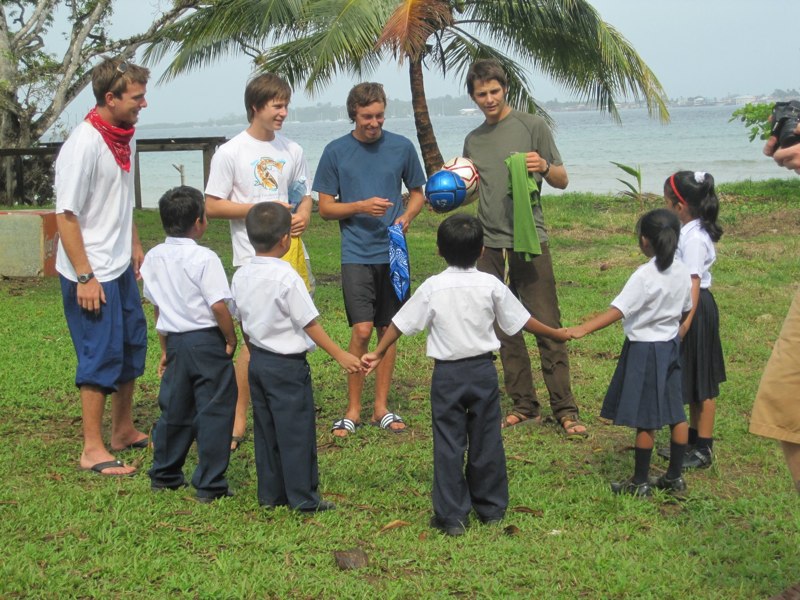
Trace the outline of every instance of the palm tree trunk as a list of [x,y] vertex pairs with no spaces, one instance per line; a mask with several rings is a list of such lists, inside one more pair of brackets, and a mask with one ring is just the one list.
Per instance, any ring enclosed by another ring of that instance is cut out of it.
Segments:
[[425,94],[421,57],[417,59],[411,58],[409,62],[410,85],[415,125],[418,139],[426,172],[428,176],[439,170],[444,162],[438,145],[431,121]]

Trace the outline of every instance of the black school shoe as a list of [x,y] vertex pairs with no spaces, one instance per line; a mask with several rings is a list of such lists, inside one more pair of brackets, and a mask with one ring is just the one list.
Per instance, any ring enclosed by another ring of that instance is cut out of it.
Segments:
[[431,527],[440,531],[446,535],[452,537],[456,537],[464,535],[466,531],[464,524],[460,523],[456,525],[446,525],[435,515],[430,518],[430,527]]
[[151,482],[151,491],[156,492],[170,491],[174,491],[188,487],[188,483],[184,482],[179,484],[171,484],[169,485],[152,481]]
[[652,497],[652,490],[650,484],[646,482],[639,484],[634,483],[632,478],[621,482],[611,482],[610,486],[613,493],[619,495],[624,494],[639,497]]
[[684,459],[682,467],[683,470],[696,469],[702,469],[710,467],[713,462],[713,453],[709,452],[709,453],[702,452],[696,448],[691,449],[693,450],[688,451]]
[[[669,461],[671,454],[671,447],[668,445],[658,449],[656,452],[657,455]],[[689,453],[696,448],[694,444],[688,444],[686,448],[686,453]]]
[[299,511],[303,513],[313,513],[326,511],[331,510],[335,510],[336,506],[333,502],[325,501],[326,500],[321,500],[316,506],[307,508],[300,508]]
[[234,493],[229,490],[224,491],[226,492],[216,495],[206,496],[197,494],[196,499],[197,501],[204,504],[210,504],[222,498],[226,498],[233,497]]
[[686,483],[682,476],[680,476],[674,479],[669,479],[665,473],[659,477],[650,477],[648,483],[650,487],[671,492],[684,492],[687,488]]

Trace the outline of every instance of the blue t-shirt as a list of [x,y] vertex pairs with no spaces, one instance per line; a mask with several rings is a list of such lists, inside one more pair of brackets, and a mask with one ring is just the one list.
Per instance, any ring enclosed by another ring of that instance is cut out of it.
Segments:
[[408,190],[422,186],[426,180],[419,158],[411,141],[405,137],[384,130],[380,139],[373,143],[361,143],[350,133],[331,142],[325,148],[317,169],[312,187],[314,191],[339,197],[340,202],[354,202],[374,197],[386,198],[395,204],[381,218],[360,214],[339,221],[341,234],[341,264],[389,264],[389,241],[387,229],[404,211],[401,196],[403,182]]

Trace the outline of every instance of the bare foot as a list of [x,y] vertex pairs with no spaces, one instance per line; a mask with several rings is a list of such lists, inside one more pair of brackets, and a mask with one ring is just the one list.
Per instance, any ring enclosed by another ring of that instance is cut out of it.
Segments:
[[117,452],[130,449],[134,447],[134,444],[140,444],[148,440],[148,435],[135,429],[131,429],[130,432],[123,435],[119,435],[119,437],[112,437],[111,446],[112,451]]
[[561,420],[561,426],[565,435],[569,438],[584,438],[588,436],[588,431],[586,427],[583,423],[576,419],[566,417]]

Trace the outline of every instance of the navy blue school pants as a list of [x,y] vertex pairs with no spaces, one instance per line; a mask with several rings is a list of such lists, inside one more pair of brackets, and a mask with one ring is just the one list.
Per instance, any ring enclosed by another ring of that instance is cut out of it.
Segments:
[[313,510],[319,505],[315,414],[310,371],[305,354],[283,355],[267,351],[251,345],[251,357],[248,371],[254,422],[254,444],[258,485],[259,505],[272,507],[286,505],[299,510]]
[[[508,503],[508,483],[504,450],[501,436],[500,397],[497,372],[490,354],[457,361],[436,361],[431,382],[431,398],[434,459],[433,506],[436,517],[445,526],[467,525],[469,512],[473,508],[482,522],[503,519]],[[466,470],[463,465],[465,452],[467,456]]]
[[198,463],[191,481],[199,496],[216,497],[224,494],[229,489],[225,474],[229,462],[231,437],[237,397],[237,387],[232,360],[225,352],[226,345],[224,337],[218,327],[183,333],[170,333],[167,337],[167,366],[161,381],[159,396],[160,415],[153,434],[154,458],[149,474],[153,485],[176,488],[184,484],[182,468],[193,441],[197,441]]

